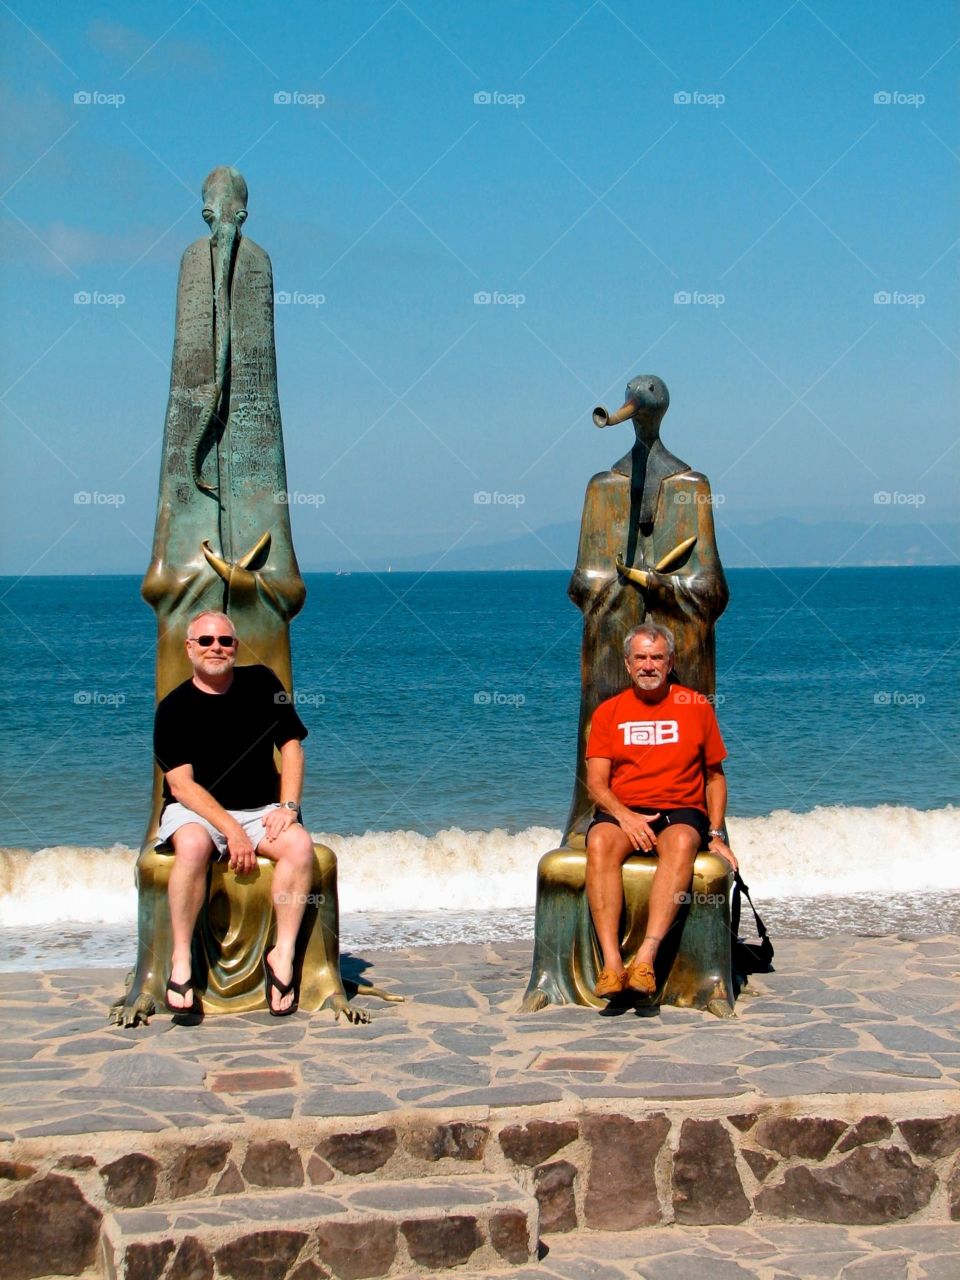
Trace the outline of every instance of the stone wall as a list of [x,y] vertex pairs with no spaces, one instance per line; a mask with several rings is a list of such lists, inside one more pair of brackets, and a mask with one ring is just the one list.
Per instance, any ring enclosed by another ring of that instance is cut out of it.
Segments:
[[[852,1118],[845,1098],[845,1114],[781,1103],[728,1114],[690,1115],[690,1105],[635,1114],[584,1112],[572,1119],[546,1109],[445,1120],[413,1113],[365,1128],[362,1122],[261,1122],[223,1127],[217,1136],[100,1134],[80,1140],[64,1138],[7,1143],[0,1160],[0,1254],[8,1280],[79,1274],[97,1269],[100,1238],[107,1216],[122,1209],[175,1208],[178,1202],[386,1180],[396,1183],[440,1177],[509,1176],[538,1202],[540,1235],[577,1230],[623,1231],[658,1224],[742,1224],[754,1219],[874,1225],[912,1219],[933,1222],[960,1221],[960,1113],[898,1117],[878,1111]],[[228,1248],[213,1256],[201,1241],[181,1235],[126,1255],[126,1280],[170,1280],[240,1274]],[[321,1273],[306,1266],[298,1234],[277,1221],[259,1243],[283,1261],[276,1275],[308,1280]],[[508,1251],[510,1230],[521,1228],[505,1219],[498,1227]]]

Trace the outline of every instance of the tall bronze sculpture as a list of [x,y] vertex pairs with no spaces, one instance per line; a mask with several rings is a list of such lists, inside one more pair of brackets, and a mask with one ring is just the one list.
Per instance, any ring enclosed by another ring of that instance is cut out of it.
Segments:
[[[709,480],[668,451],[660,439],[660,424],[669,405],[668,387],[657,375],[640,375],[628,382],[624,406],[611,415],[601,406],[592,411],[595,426],[603,428],[631,420],[636,437],[632,448],[609,469],[590,479],[584,500],[578,558],[567,592],[584,616],[581,662],[581,699],[574,790],[561,848],[540,859],[533,968],[523,1007],[530,1011],[551,1003],[603,1004],[591,991],[600,967],[584,892],[585,836],[595,809],[586,789],[585,749],[593,714],[601,702],[627,687],[622,655],[624,638],[631,628],[646,620],[669,627],[676,639],[675,674],[679,682],[709,696],[715,693],[714,624],[726,606],[729,593],[716,546]],[[692,904],[679,949],[664,949],[663,965],[670,967],[658,994],[660,1002],[698,1005],[720,1013],[732,1004],[729,972],[719,973],[717,958],[725,949],[729,971],[729,938],[722,918],[697,909],[698,896],[727,892],[727,866],[715,855],[701,854],[695,866]],[[633,857],[624,866],[626,921],[625,951],[635,950],[642,938],[646,896],[656,863],[653,858]]]
[[585,788],[584,752],[590,721],[598,704],[622,690],[626,683],[621,654],[624,637],[631,628],[648,619],[671,628],[676,642],[675,672],[679,682],[709,696],[715,693],[714,623],[726,606],[729,594],[716,546],[709,481],[667,450],[659,438],[660,424],[669,406],[668,388],[658,376],[640,375],[627,384],[625,404],[611,416],[601,406],[593,411],[593,423],[602,429],[632,419],[636,442],[625,456],[590,480],[585,496],[578,559],[567,593],[584,615],[581,669],[582,691],[575,790],[563,842],[584,835],[594,809]]
[[230,614],[241,638],[240,662],[263,662],[290,688],[291,670],[288,624],[301,608],[306,594],[292,546],[274,344],[272,268],[266,252],[240,232],[247,215],[247,184],[236,170],[221,166],[208,175],[203,187],[203,215],[212,233],[185,249],[180,271],[170,395],[165,426],[153,557],[142,586],[143,596],[156,611],[158,622],[157,693],[159,699],[192,673],[182,648],[188,619],[203,607]]
[[[238,664],[261,663],[271,668],[292,695],[292,677],[288,624],[304,604],[305,589],[293,550],[277,382],[271,263],[265,251],[240,233],[247,216],[247,185],[235,168],[218,167],[203,184],[203,214],[211,235],[189,245],[181,259],[170,392],[164,435],[153,556],[141,591],[158,616],[156,691],[158,701],[193,673],[183,645],[190,618],[203,608],[229,614],[240,637]],[[195,971],[202,976],[203,1005],[208,1011],[266,1008],[260,962],[270,945],[272,865],[262,857],[253,876],[240,879],[214,865],[208,902],[194,938]],[[161,802],[161,776],[155,767],[152,811],[138,867],[139,931],[137,964],[125,996],[112,1008],[113,1020],[128,1026],[149,1015],[163,995],[171,944],[166,888],[172,857],[154,847]],[[349,1011],[339,972],[336,860],[330,849],[315,845],[314,889],[303,925],[297,965],[301,1008]]]

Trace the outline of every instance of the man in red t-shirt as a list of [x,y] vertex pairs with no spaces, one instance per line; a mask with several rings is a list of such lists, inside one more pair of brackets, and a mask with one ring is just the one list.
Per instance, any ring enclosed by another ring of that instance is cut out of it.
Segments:
[[[694,859],[704,844],[736,868],[736,859],[727,844],[724,824],[727,790],[722,764],[726,753],[712,705],[702,694],[668,681],[674,658],[674,639],[668,628],[646,622],[628,632],[624,645],[625,663],[631,683],[624,691],[600,704],[593,716],[586,753],[588,792],[598,808],[587,836],[586,892],[604,963],[594,993],[607,998],[628,988],[649,995],[657,989],[653,965],[660,942],[674,923],[683,894],[690,888]],[[619,948],[619,924],[623,901],[622,865],[633,852],[656,853],[659,861],[651,887],[645,938],[631,965],[625,969]]]

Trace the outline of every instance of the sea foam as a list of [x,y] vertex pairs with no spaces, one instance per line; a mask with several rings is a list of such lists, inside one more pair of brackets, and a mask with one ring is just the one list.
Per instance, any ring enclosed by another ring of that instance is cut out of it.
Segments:
[[[960,889],[960,808],[925,811],[905,807],[881,806],[874,808],[824,807],[800,814],[780,810],[761,818],[729,819],[730,837],[755,897],[804,898],[865,893],[894,895],[915,890]],[[533,827],[517,833],[447,829],[430,836],[404,829],[344,836],[315,832],[315,839],[330,846],[338,856],[340,912],[476,911],[532,907],[535,897],[537,860],[560,842],[558,829]],[[109,848],[53,847],[33,852],[21,849],[0,849],[0,927],[78,923],[119,924],[136,919],[135,850],[117,845]]]

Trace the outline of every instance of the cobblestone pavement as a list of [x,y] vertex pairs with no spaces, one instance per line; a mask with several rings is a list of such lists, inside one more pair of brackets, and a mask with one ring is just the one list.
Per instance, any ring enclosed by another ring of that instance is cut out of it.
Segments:
[[[728,1227],[693,1228],[659,1227],[624,1233],[586,1234],[553,1237],[540,1263],[497,1274],[507,1280],[637,1280],[810,1280],[815,1277],[834,1280],[955,1280],[960,1272],[960,1226],[926,1225],[870,1227],[787,1225],[760,1228]],[[458,1272],[463,1280],[480,1280],[481,1272]]]
[[[588,1104],[700,1100],[783,1100],[802,1095],[912,1095],[912,1106],[929,1093],[931,1108],[956,1097],[960,1074],[960,971],[956,938],[839,938],[780,942],[775,973],[753,978],[753,995],[741,994],[733,1021],[679,1008],[631,1008],[603,1014],[586,1008],[554,1007],[523,1016],[516,1011],[528,976],[529,944],[455,945],[343,957],[344,978],[373,1021],[356,1027],[325,1013],[273,1019],[266,1012],[210,1017],[197,1027],[176,1026],[165,1012],[137,1030],[108,1026],[106,1007],[122,991],[122,971],[0,974],[0,1139],[233,1124],[246,1120],[362,1116],[408,1110],[512,1108],[554,1103],[576,1112]],[[361,993],[368,983],[406,996],[403,1004],[385,1004]]]

